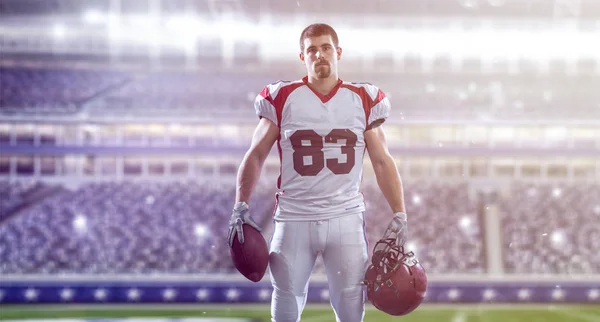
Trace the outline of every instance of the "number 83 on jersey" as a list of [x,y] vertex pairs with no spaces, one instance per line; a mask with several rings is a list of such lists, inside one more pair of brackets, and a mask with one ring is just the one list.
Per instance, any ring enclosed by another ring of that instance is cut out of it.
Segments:
[[[358,138],[356,134],[349,129],[342,129],[338,128],[332,130],[324,136],[320,135],[316,131],[309,129],[296,130],[289,138],[293,152],[293,165],[296,172],[302,176],[315,176],[326,167],[336,175],[349,173],[355,165],[355,148]],[[337,158],[325,158],[324,148],[326,144],[332,144],[332,147],[339,148],[342,155],[346,155],[346,161],[342,162]],[[307,159],[312,161],[307,162]]]

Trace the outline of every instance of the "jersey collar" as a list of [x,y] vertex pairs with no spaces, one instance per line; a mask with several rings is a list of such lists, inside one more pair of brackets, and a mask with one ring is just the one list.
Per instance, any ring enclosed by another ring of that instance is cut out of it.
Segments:
[[343,81],[342,80],[338,78],[338,82],[336,85],[328,94],[324,95],[318,92],[311,87],[308,82],[308,76],[304,76],[302,79],[303,83],[324,103],[328,102],[337,92],[343,83]]

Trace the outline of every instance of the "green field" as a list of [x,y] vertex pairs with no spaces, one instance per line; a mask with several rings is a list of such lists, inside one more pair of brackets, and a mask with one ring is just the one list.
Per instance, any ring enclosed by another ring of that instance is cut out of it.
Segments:
[[[448,306],[423,305],[411,314],[403,317],[391,317],[368,306],[364,322],[386,322],[391,321],[414,322],[564,322],[600,322],[600,305],[590,306],[544,305],[464,305]],[[266,305],[246,306],[174,306],[157,305],[153,306],[142,305],[114,306],[4,306],[0,306],[0,320],[67,318],[127,318],[131,317],[164,318],[192,317],[201,318],[214,318],[218,317],[235,318],[246,318],[258,321],[270,321],[269,309]],[[313,305],[307,307],[302,317],[302,322],[314,322],[335,321],[332,309],[324,305]]]

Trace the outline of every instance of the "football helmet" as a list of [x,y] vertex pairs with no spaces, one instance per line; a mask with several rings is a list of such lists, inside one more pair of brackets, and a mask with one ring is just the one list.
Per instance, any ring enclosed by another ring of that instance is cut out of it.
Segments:
[[425,271],[414,254],[413,252],[405,252],[403,245],[398,245],[397,238],[384,237],[376,243],[371,262],[366,271],[364,283],[367,288],[367,298],[376,308],[390,315],[396,316],[405,315],[413,311],[421,304],[424,299],[427,287],[427,277]]

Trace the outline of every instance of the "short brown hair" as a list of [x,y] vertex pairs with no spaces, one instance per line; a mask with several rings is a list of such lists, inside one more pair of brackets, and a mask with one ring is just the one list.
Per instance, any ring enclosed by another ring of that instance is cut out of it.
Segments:
[[336,32],[330,25],[322,23],[316,23],[308,26],[302,31],[299,42],[301,51],[304,51],[304,39],[311,37],[316,37],[326,35],[330,35],[336,48],[339,46],[339,41],[338,36]]

